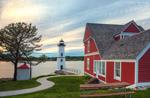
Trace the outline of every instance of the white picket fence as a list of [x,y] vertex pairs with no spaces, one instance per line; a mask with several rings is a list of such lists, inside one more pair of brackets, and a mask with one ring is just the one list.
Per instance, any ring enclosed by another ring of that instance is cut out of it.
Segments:
[[65,68],[64,70],[68,72],[74,73],[80,75],[82,74],[82,71],[78,69]]

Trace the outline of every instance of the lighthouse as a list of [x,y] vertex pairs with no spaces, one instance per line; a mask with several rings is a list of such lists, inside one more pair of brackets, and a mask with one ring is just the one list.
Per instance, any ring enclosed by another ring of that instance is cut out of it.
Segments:
[[57,70],[63,70],[65,67],[65,46],[66,46],[63,40],[61,39],[58,44],[58,49],[59,47],[58,51],[57,64]]

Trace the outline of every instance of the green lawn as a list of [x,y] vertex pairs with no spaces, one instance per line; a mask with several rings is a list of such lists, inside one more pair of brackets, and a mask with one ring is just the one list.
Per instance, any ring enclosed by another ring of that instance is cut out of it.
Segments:
[[[132,95],[132,98],[150,98],[150,89],[147,90],[144,90],[144,91],[137,91],[137,93]],[[110,91],[110,90],[84,90],[84,91],[81,91],[81,94],[94,94],[95,93],[97,94],[97,93],[112,93],[112,92],[116,92],[115,90],[114,91]],[[107,98],[125,98],[125,96],[111,96],[111,97],[107,97]],[[103,97],[100,97],[103,98]],[[128,96],[130,96],[128,95]],[[104,98],[105,98],[105,97]],[[128,98],[129,98],[129,97]]]
[[[8,97],[3,97],[6,98],[79,98],[80,93],[79,86],[79,85],[84,83],[86,81],[87,77],[85,78],[86,77],[70,76],[64,76],[62,77],[55,77],[48,79],[50,80],[54,82],[55,82],[55,86],[49,89],[35,93],[29,94],[20,95],[16,96]],[[132,98],[150,98],[150,89],[142,91],[138,91],[134,96],[133,94]],[[106,97],[109,98],[124,98],[124,96],[113,96],[111,97]],[[108,92],[103,90],[102,90],[103,93]],[[101,92],[101,90],[96,91],[99,92]],[[86,93],[90,93],[88,92],[83,92]],[[102,96],[101,98],[103,98]],[[105,96],[104,98],[106,98]]]
[[13,81],[9,80],[9,81],[0,80],[0,91],[14,90],[22,89],[35,87],[41,84],[37,82],[36,83],[36,79],[31,79],[33,80],[27,80],[17,81]]
[[62,77],[55,77],[48,79],[50,80],[54,82],[55,82],[55,86],[49,89],[35,93],[30,94],[20,95],[9,97],[3,97],[6,98],[79,98],[80,92],[79,87],[80,83],[84,83],[85,81],[86,80],[82,77],[74,76],[64,76]]

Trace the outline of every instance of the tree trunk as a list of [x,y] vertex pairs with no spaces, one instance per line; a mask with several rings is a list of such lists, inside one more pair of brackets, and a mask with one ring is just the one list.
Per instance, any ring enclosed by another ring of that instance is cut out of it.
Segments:
[[32,67],[30,62],[30,81],[32,78]]
[[16,81],[17,79],[17,67],[18,63],[17,60],[14,64],[14,75],[13,80]]

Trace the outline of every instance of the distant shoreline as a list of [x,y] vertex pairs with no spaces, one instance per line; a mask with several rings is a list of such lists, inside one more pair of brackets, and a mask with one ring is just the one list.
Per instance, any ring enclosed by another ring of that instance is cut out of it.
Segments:
[[[65,57],[66,61],[83,61],[84,59],[84,57],[82,56],[67,56]],[[46,57],[45,61],[57,61],[57,57]],[[31,61],[36,61],[40,60],[40,57],[32,57],[31,55],[30,60]],[[10,60],[6,58],[4,59],[0,59],[0,61],[10,61]],[[22,58],[21,62],[22,61],[26,61],[26,58]]]

